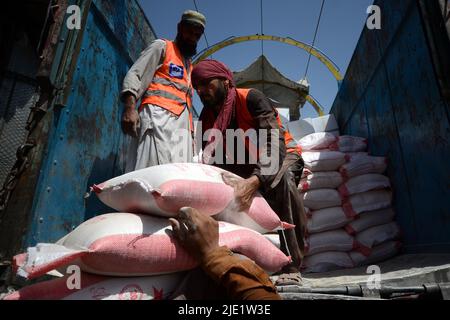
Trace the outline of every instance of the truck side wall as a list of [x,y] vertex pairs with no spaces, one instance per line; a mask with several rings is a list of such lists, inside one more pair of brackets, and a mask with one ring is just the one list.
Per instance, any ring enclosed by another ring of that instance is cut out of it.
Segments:
[[[54,116],[51,129],[49,142],[34,198],[29,225],[25,236],[24,247],[34,245],[39,242],[54,242],[72,230],[85,220],[99,214],[114,211],[101,204],[95,195],[87,199],[83,198],[91,186],[123,173],[124,167],[123,157],[127,142],[121,130],[120,123],[123,106],[119,97],[123,79],[132,64],[151,41],[155,39],[155,34],[137,1],[121,0],[94,0],[89,4],[85,1],[83,10],[86,21],[79,31],[62,30],[61,39],[67,42],[73,32],[77,32],[76,43],[71,47],[70,52],[62,52],[60,59],[57,77],[61,77],[60,82],[63,87],[61,95],[56,97]],[[62,59],[70,60],[64,67]]]
[[402,229],[406,252],[450,252],[450,144],[449,103],[445,99],[439,86],[425,29],[419,1],[409,0],[396,1],[382,0],[374,3],[381,7],[382,19],[382,30],[364,29],[346,74],[331,111],[336,117],[342,134],[347,134],[368,137],[370,153],[377,156],[388,156],[389,160],[388,174],[392,182],[394,193],[394,203],[398,221]]

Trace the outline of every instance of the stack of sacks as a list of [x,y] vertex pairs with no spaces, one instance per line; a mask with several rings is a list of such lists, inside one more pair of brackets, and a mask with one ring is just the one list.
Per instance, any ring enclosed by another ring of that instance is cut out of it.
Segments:
[[[104,203],[121,212],[101,215],[84,222],[77,228],[55,244],[39,244],[13,259],[19,275],[29,279],[36,278],[56,269],[64,274],[69,265],[79,266],[86,281],[81,290],[72,292],[63,288],[63,279],[40,283],[21,290],[6,298],[13,299],[34,299],[38,298],[63,299],[79,298],[94,299],[99,297],[107,299],[136,298],[168,298],[179,283],[182,272],[195,268],[198,264],[178,243],[168,236],[166,232],[170,227],[167,217],[176,217],[180,208],[188,206],[196,208],[202,213],[224,221],[219,222],[219,245],[226,245],[232,250],[248,257],[269,272],[277,272],[291,260],[261,234],[294,226],[283,223],[259,193],[254,199],[248,212],[237,212],[233,194],[233,188],[223,183],[222,176],[225,171],[214,167],[200,164],[170,164],[144,169],[121,176],[91,188]],[[108,287],[107,293],[99,295],[90,285]]]
[[388,177],[384,175],[387,165],[387,159],[384,157],[375,157],[362,154],[352,154],[347,156],[348,163],[339,168],[346,182],[339,187],[339,191],[344,200],[343,206],[344,210],[347,214],[355,216],[355,220],[344,227],[347,233],[354,236],[358,250],[351,251],[350,256],[355,266],[360,266],[382,261],[395,255],[400,251],[401,243],[396,240],[400,238],[400,230],[396,222],[394,222],[395,214],[392,207],[392,194],[391,185]]
[[73,290],[68,284],[72,285],[76,283],[71,278],[71,276],[67,276],[25,287],[4,297],[4,300],[160,300],[167,299],[182,280],[182,273],[148,277],[106,277],[82,272],[80,280],[80,289]]
[[390,207],[392,202],[389,179],[381,174],[386,170],[386,159],[382,157],[370,157],[367,152],[367,139],[349,136],[336,137],[328,133],[315,133],[301,139],[299,143],[304,150],[303,156],[305,163],[305,170],[298,188],[302,193],[305,207],[309,208],[307,227],[308,232],[306,257],[303,266],[305,272],[323,272],[341,268],[348,268],[382,260],[397,253],[399,248],[399,243],[391,240],[398,238],[399,232],[397,225],[393,222],[394,214]]

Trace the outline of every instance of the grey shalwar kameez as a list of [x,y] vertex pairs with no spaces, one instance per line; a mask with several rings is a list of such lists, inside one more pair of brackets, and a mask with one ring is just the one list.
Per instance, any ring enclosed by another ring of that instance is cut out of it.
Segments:
[[[140,126],[138,130],[138,137],[133,139],[128,147],[126,159],[126,172],[142,169],[151,166],[169,163],[182,162],[192,162],[193,156],[193,142],[191,132],[189,117],[189,112],[187,105],[181,115],[177,116],[169,111],[159,106],[147,104],[139,113],[140,121]],[[132,93],[138,101],[145,93],[154,76],[155,72],[160,68],[164,60],[166,45],[165,40],[157,39],[151,43],[149,47],[144,51],[128,72],[123,82],[123,86],[121,94]],[[185,66],[187,71],[190,63],[189,59],[185,59]]]

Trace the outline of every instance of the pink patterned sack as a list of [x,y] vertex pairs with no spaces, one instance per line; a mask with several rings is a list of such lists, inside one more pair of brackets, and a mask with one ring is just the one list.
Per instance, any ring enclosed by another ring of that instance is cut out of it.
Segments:
[[337,141],[330,145],[329,148],[330,150],[344,152],[362,152],[366,150],[367,150],[368,140],[365,138],[345,135],[337,137]]
[[146,277],[130,277],[124,278],[99,276],[81,272],[79,281],[80,289],[73,288],[73,282],[69,276],[39,283],[25,287],[3,298],[5,300],[162,300],[170,298],[170,297],[182,280],[184,273],[176,273],[165,275]]
[[217,219],[249,228],[261,233],[292,228],[295,226],[286,223],[282,223],[277,215],[262,196],[258,192],[254,198],[248,212],[238,211],[234,196],[233,188],[225,184],[221,174],[226,173],[237,179],[243,179],[236,175],[216,167],[197,163],[185,163],[181,164],[168,164],[151,167],[126,174],[112,179],[91,188],[102,202],[117,211],[156,215],[164,217],[175,217],[181,207],[192,207],[204,214],[212,216]]
[[[149,216],[125,213],[115,213],[98,216],[83,223],[56,244],[39,244],[35,247],[28,248],[27,253],[19,255],[14,258],[14,263],[18,270],[19,275],[31,279],[42,275],[52,270],[65,267],[69,265],[79,265],[82,271],[95,274],[113,276],[146,276],[171,273],[195,268],[197,263],[177,242],[167,235],[166,230],[171,228],[167,219],[157,218]],[[253,260],[260,266],[270,272],[276,272],[290,262],[290,258],[285,255],[260,234],[249,229],[223,222],[219,222],[219,244],[244,255]]]

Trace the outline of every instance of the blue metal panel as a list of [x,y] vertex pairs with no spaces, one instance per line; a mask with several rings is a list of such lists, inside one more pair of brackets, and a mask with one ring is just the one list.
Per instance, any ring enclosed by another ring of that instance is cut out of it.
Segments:
[[141,7],[137,5],[131,5],[126,1],[121,0],[117,1],[105,0],[94,0],[95,7],[93,8],[103,21],[107,29],[114,34],[114,38],[118,43],[116,50],[120,50],[134,61],[138,58],[143,49],[143,44],[147,44],[155,38],[155,32],[146,17]]
[[379,31],[364,30],[346,75],[331,112],[336,115],[342,133],[368,136],[370,152],[375,155],[386,155],[389,159],[388,173],[394,188],[394,205],[397,212],[397,219],[403,230],[406,250],[410,252],[435,252],[450,251],[450,168],[448,161],[450,154],[450,124],[448,114],[449,107],[441,95],[420,16],[419,8],[416,1],[393,1],[382,0],[375,2],[382,8],[383,20],[383,29]]
[[387,174],[390,178],[394,194],[394,206],[398,221],[402,228],[403,234],[403,239],[407,244],[412,243],[416,243],[418,239],[415,212],[411,205],[411,191],[409,185],[409,181],[405,171],[402,149],[398,134],[396,117],[393,109],[392,104],[388,81],[384,68],[379,68],[369,85],[365,98],[365,102],[368,120],[369,134],[368,138],[370,154],[377,156],[388,156],[388,165]]
[[[364,109],[363,100],[363,95],[368,82],[370,81],[371,77],[381,58],[381,54],[378,48],[378,40],[377,36],[378,30],[367,33],[363,33],[353,54],[354,59],[351,60],[351,64],[346,73],[345,81],[340,85],[344,87],[339,91],[336,102],[340,107],[334,110],[339,119],[338,121],[341,125],[341,130],[347,130],[347,127],[350,127],[352,122],[351,115],[355,112],[360,113],[364,111],[357,108]],[[367,129],[362,131],[366,137]],[[360,121],[365,121],[361,117]]]
[[[348,118],[351,113],[350,97],[349,96],[350,88],[347,80],[342,82],[334,102],[334,105],[338,105],[340,107],[334,109],[334,115],[337,121],[341,126],[340,130],[346,130],[345,125]],[[347,77],[344,78],[347,79]]]
[[[405,18],[409,14],[411,10],[417,10],[417,0],[408,0],[394,1],[378,0],[374,3],[380,7],[382,16],[382,26],[381,30],[376,31],[379,47],[381,53],[385,53],[389,46],[397,40],[397,37],[401,37],[403,35],[398,32],[401,25],[403,23],[407,20]],[[365,34],[367,35],[373,33],[375,31],[370,31]]]
[[352,114],[353,116],[349,119],[348,124],[348,128],[352,133],[352,134],[356,136],[368,138],[369,136],[368,129],[369,131],[366,114],[366,109],[365,105],[364,100],[360,100],[358,104],[354,107],[354,110]]
[[398,130],[410,188],[412,195],[412,207],[416,214],[418,245],[425,246],[439,246],[450,241],[450,169],[448,163],[450,156],[450,127],[446,112],[447,107],[441,98],[432,63],[422,27],[418,10],[413,10],[406,18],[400,30],[401,37],[397,37],[386,58],[386,70],[389,81],[390,91],[392,95],[392,104],[396,114]]
[[122,107],[119,98],[123,78],[134,60],[139,54],[155,37],[149,24],[136,1],[118,0],[112,2],[99,0],[93,2],[89,9],[85,28],[83,32],[79,48],[75,47],[73,54],[76,58],[72,73],[67,75],[68,89],[64,100],[66,105],[56,118],[53,139],[49,146],[46,162],[42,169],[39,187],[36,193],[32,215],[31,228],[28,233],[25,245],[29,246],[41,242],[54,242],[85,220],[96,215],[112,211],[100,203],[95,196],[85,200],[84,196],[90,185],[100,182],[123,173],[122,155],[124,151],[124,136],[120,127]]

